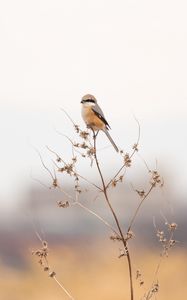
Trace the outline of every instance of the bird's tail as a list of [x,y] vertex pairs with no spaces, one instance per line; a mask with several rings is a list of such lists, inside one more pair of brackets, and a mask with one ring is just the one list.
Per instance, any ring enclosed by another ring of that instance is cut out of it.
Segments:
[[104,130],[103,130],[107,136],[114,148],[115,148],[116,152],[119,152],[119,149],[118,148],[111,137],[107,129],[106,129]]

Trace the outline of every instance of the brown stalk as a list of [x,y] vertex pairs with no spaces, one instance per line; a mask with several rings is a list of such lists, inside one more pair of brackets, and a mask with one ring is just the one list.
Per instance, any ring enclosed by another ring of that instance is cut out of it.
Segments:
[[94,130],[93,132],[94,148],[95,149],[94,156],[97,168],[102,182],[103,189],[103,193],[105,197],[105,199],[113,216],[119,232],[122,242],[124,246],[125,252],[127,258],[129,271],[130,287],[130,292],[131,298],[129,299],[133,300],[134,298],[133,282],[132,275],[132,267],[130,255],[127,244],[127,242],[122,231],[118,218],[112,206],[108,197],[107,189],[108,185],[106,185],[104,179],[99,163],[97,156],[96,143],[96,139],[98,132],[95,134]]

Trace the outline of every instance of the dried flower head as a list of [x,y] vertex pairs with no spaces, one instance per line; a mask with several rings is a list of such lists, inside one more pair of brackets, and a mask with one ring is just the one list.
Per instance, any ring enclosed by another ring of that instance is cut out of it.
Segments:
[[52,185],[54,188],[58,187],[58,183],[57,178],[54,178],[53,181]]
[[72,158],[72,162],[75,164],[77,161],[77,157],[76,156]]
[[137,190],[136,188],[136,191],[141,198],[143,198],[145,195],[145,191],[143,190]]
[[158,172],[158,171],[153,170],[155,171],[150,171],[151,173],[151,178],[150,183],[154,188],[156,185],[160,185],[161,188],[163,185],[163,180]]
[[119,249],[120,253],[118,257],[119,258],[123,257],[127,255],[126,251],[123,249]]
[[131,167],[132,160],[131,159],[128,153],[127,152],[124,156],[124,165],[127,167]]
[[125,240],[127,241],[128,240],[133,238],[134,237],[136,236],[134,234],[131,230],[127,232]]
[[80,144],[79,143],[79,147],[83,149],[88,149],[90,147],[84,142]]
[[34,255],[38,257],[39,258],[38,262],[44,269],[45,271],[48,266],[49,268],[47,259],[48,253],[48,245],[46,241],[42,241],[42,248],[35,251],[32,251],[32,255]]
[[142,279],[142,275],[139,269],[136,271],[136,280],[139,280],[140,287],[141,286],[144,284],[144,280]]
[[173,231],[177,229],[178,225],[177,224],[173,222],[174,223],[168,224],[168,229],[171,231]]
[[122,238],[120,236],[116,235],[111,235],[110,238],[112,241],[122,241]]
[[133,150],[138,151],[138,144],[136,142],[132,147]]
[[158,282],[156,283],[154,283],[152,287],[151,291],[153,294],[158,292],[159,290],[159,286]]
[[159,242],[165,242],[166,240],[164,236],[164,231],[157,230],[157,234],[156,234],[159,239]]
[[73,171],[74,173],[73,167],[74,167],[73,163],[68,163],[70,164],[66,164],[66,167],[65,165],[64,170],[67,174],[72,175]]
[[68,201],[65,202],[59,201],[57,203],[59,207],[64,208],[68,208],[70,205]]
[[89,134],[89,132],[85,131],[80,131],[79,136],[85,140],[88,140]]
[[74,147],[79,148],[80,146],[80,144],[75,142],[73,144]]
[[88,157],[96,155],[95,154],[95,149],[96,148],[93,147],[89,148],[89,150],[87,152]]
[[80,129],[79,125],[74,124],[74,128],[77,134],[78,132],[79,134]]
[[164,231],[157,230],[157,234],[156,234],[159,239],[159,242],[161,242],[163,247],[163,251],[161,255],[164,256],[168,257],[169,253],[169,250],[175,245],[177,241],[173,238],[174,236],[174,232],[177,227],[177,224],[173,222],[174,223],[169,224],[166,219],[165,225],[167,226],[169,232],[168,234],[166,233],[165,235]]
[[49,273],[49,277],[53,278],[54,277],[56,276],[56,273],[53,271]]
[[112,187],[116,187],[116,186],[118,182],[122,182],[123,180],[124,175],[120,175],[122,176],[119,176],[119,178],[116,178],[111,181],[111,185]]

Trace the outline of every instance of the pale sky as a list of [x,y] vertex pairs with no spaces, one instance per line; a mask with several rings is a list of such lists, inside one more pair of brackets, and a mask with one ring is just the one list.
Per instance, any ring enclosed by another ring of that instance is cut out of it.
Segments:
[[[25,193],[31,184],[30,171],[39,176],[41,167],[40,162],[31,145],[42,151],[46,144],[68,151],[64,144],[65,140],[57,135],[54,128],[66,134],[71,135],[71,125],[59,108],[64,108],[76,122],[84,126],[80,113],[80,99],[86,93],[92,93],[97,97],[106,117],[112,128],[111,135],[119,146],[126,149],[136,140],[137,130],[133,115],[137,117],[141,125],[141,143],[142,153],[152,165],[156,158],[167,170],[171,177],[175,192],[180,196],[186,195],[187,162],[186,150],[187,146],[186,130],[187,123],[187,1],[160,0],[156,1],[148,0],[125,1],[97,0],[93,1],[83,0],[58,1],[54,0],[12,1],[0,1],[0,108],[1,147],[0,164],[1,168],[0,179],[0,192],[1,204],[11,204]],[[113,149],[109,148],[110,155],[114,155]],[[103,144],[108,145],[107,139]]]

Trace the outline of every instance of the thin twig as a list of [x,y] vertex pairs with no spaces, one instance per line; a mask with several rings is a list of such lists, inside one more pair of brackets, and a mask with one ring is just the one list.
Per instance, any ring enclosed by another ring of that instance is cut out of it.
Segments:
[[[116,173],[110,181],[106,184],[106,188],[108,188],[110,185],[121,172],[126,166],[126,163],[124,163]],[[141,130],[140,126],[139,121],[134,117],[138,125],[138,135],[136,143],[137,147],[139,145],[140,135],[140,128]],[[135,150],[134,148],[130,156],[129,155],[129,159],[133,159],[132,158],[137,151],[135,147]]]
[[56,276],[54,276],[52,277],[59,286],[69,298],[69,299],[74,300],[76,299],[72,297],[72,296],[62,284],[57,280]]
[[[151,173],[151,170],[148,165],[144,158],[139,154],[141,153],[137,153],[138,157],[142,160],[145,166],[149,173],[150,171]],[[156,167],[156,169],[157,169],[157,168]]]
[[75,202],[71,204],[73,205],[77,205],[79,206],[88,212],[96,217],[108,227],[117,235],[118,238],[119,236],[119,235],[115,229],[105,220],[100,216],[92,210],[91,210],[87,207],[78,201]]
[[76,125],[72,119],[66,111],[62,108],[59,109],[64,112],[68,118],[72,123],[74,126]]
[[30,178],[41,185],[47,189],[50,189],[50,187],[45,184],[41,181],[33,176],[31,172],[30,177]]
[[44,168],[45,168],[52,178],[54,182],[55,178],[52,173],[49,169],[49,168],[45,166],[47,165],[45,165],[41,155],[39,151],[35,148],[34,148],[38,155]]
[[97,185],[89,180],[78,173],[76,173],[77,176],[81,178],[88,183],[95,187],[99,190],[102,191],[102,189]]
[[[59,131],[55,129],[55,132],[60,135],[64,137],[69,140],[69,142],[73,145],[74,145],[73,141],[67,136]],[[74,150],[82,156],[82,153],[78,150],[76,149]]]
[[61,159],[59,160],[65,164],[67,163],[62,159],[63,158],[59,155],[53,150],[48,146],[46,144],[46,147],[49,151],[55,155],[57,159]]
[[150,188],[148,191],[142,199],[136,209],[131,219],[127,232],[129,232],[131,230],[132,226],[134,223],[136,217],[143,203],[148,196],[151,192],[154,187],[152,184]]
[[60,187],[59,186],[60,191],[65,195],[71,200],[73,201],[69,204],[71,205],[73,205],[71,206],[76,205],[80,207],[86,211],[93,215],[109,228],[118,236],[119,236],[119,235],[115,229],[103,218],[95,212],[84,205],[75,199]]

